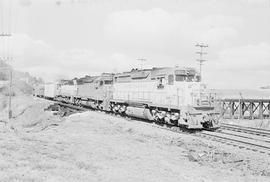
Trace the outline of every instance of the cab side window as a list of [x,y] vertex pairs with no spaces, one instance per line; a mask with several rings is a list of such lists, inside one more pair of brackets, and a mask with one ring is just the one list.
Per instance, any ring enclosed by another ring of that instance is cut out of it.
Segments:
[[99,85],[99,82],[97,81],[94,82],[95,89],[98,89]]
[[100,81],[99,86],[102,86],[103,85],[103,81]]
[[157,80],[158,84],[157,82],[157,88],[159,89],[163,89],[164,87],[165,78],[163,77],[158,77]]
[[174,81],[174,75],[169,75],[168,78],[168,85],[173,85]]
[[112,83],[112,81],[110,80],[105,80],[104,84],[107,85],[113,84]]
[[201,80],[201,79],[200,75],[196,75],[195,78],[196,82],[200,82]]

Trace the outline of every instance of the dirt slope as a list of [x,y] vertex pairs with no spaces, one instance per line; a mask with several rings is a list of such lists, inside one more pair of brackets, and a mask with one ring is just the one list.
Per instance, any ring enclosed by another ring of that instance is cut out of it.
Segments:
[[[43,101],[28,99],[25,106],[21,106],[17,113],[27,108],[20,116],[14,119],[12,125],[17,132],[7,130],[3,124],[0,130],[0,181],[50,181],[54,182],[71,181],[94,181],[111,182],[128,181],[133,182],[142,181],[151,182],[175,181],[179,182],[218,181],[269,181],[270,175],[269,157],[258,153],[242,150],[186,135],[177,134],[149,126],[147,124],[115,117],[96,112],[88,112],[72,115],[62,120],[58,120],[56,116],[50,116],[41,112],[48,103]],[[27,112],[33,111],[33,119]],[[38,115],[43,115],[45,119],[41,119]]]

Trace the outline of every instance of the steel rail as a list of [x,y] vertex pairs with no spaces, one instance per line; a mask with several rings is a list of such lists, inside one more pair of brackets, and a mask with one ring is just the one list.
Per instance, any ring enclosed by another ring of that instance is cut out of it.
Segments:
[[[238,140],[230,138],[219,136],[213,134],[205,133],[199,133],[199,135],[205,135],[213,137],[222,139],[231,141],[240,143],[244,144],[258,147],[263,148],[269,150],[270,150],[270,147],[263,145],[261,145],[253,143],[247,142],[240,140]],[[270,153],[269,154],[270,156]]]
[[242,126],[237,125],[233,124],[221,123],[222,126],[239,127],[237,128],[241,127],[241,128],[254,130],[263,131],[269,133],[270,133],[270,129],[255,128],[254,127]]
[[263,130],[259,130],[255,128],[251,128],[253,129],[249,128],[248,129],[245,127],[238,126],[232,125],[227,125],[221,124],[220,128],[222,129],[235,131],[240,132],[247,133],[260,136],[269,137],[270,137],[270,131],[268,132],[267,132]]
[[[223,132],[222,130],[220,131],[215,131],[217,132],[225,135],[229,135],[243,138],[250,139],[255,141],[259,141],[263,142],[270,143],[270,140],[259,139],[257,138],[252,138],[252,136],[245,136],[237,134]],[[240,133],[239,131],[238,133]]]

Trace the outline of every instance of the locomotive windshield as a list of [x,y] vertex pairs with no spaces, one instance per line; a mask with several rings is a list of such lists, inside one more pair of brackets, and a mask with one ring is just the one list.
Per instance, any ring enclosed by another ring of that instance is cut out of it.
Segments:
[[181,82],[180,81],[195,82],[200,82],[200,76],[196,75],[175,75],[175,81]]
[[109,85],[112,84],[112,80],[105,80],[105,85]]
[[185,81],[185,77],[187,76],[183,75],[175,75],[175,81]]

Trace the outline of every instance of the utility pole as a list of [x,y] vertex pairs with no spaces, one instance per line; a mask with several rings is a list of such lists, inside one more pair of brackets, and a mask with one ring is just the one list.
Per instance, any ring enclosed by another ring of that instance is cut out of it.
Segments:
[[[1,9],[0,18],[0,37],[1,47],[0,54],[1,52],[0,59],[1,61],[6,62],[10,61],[12,60],[12,56],[10,56],[11,52],[10,51],[10,37],[12,36],[11,32],[12,26],[12,8],[13,4],[12,0],[1,0],[0,3],[0,11]],[[6,66],[1,68],[9,71],[9,89],[8,108],[8,122],[12,117],[11,101],[12,97],[12,67],[9,65],[4,65]]]
[[203,59],[203,55],[207,54],[207,52],[203,52],[203,48],[207,48],[209,46],[206,44],[201,43],[199,44],[194,45],[197,47],[200,47],[200,51],[196,52],[196,53],[200,55],[200,58],[195,61],[198,61],[199,63],[199,71],[201,79],[202,81],[202,68],[203,62],[207,61]]
[[[9,92],[8,107],[8,122],[12,117],[11,101],[12,93],[12,70],[11,66],[7,67],[3,67],[3,69],[8,69],[9,71]],[[5,38],[5,37],[9,37],[12,35],[10,34],[2,33],[1,32],[0,37]],[[4,61],[5,63],[7,60],[11,60],[11,58],[9,57],[5,59],[5,58],[2,59],[1,57],[0,60]]]
[[9,121],[12,117],[11,101],[12,95],[12,76],[13,76],[12,72],[12,68],[10,66],[10,75],[9,80],[10,78],[9,83],[9,95],[8,110],[8,119]]
[[142,71],[143,67],[143,62],[146,62],[146,59],[144,58],[139,58],[136,60],[141,61],[140,66]]
[[8,104],[8,108],[7,119],[10,120],[12,116],[11,102],[12,92],[12,68],[10,67],[0,67],[0,70],[8,70],[9,72],[9,93]]

